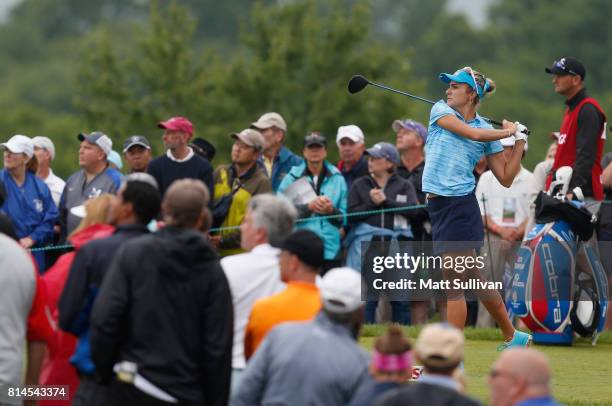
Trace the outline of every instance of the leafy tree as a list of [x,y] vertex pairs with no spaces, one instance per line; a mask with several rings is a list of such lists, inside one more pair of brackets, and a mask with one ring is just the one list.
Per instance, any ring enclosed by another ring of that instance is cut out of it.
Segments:
[[247,52],[227,62],[209,53],[193,54],[188,45],[195,26],[186,9],[174,3],[167,9],[153,7],[149,23],[137,38],[134,48],[120,56],[121,50],[104,35],[85,57],[80,81],[79,104],[91,127],[111,128],[114,135],[144,130],[163,117],[180,114],[192,118],[202,133],[220,148],[219,159],[226,161],[231,143],[227,135],[246,127],[265,111],[278,111],[287,119],[289,127],[288,145],[301,150],[301,141],[308,130],[318,130],[328,134],[331,146],[337,126],[349,123],[360,124],[371,140],[391,137],[390,124],[397,117],[409,115],[412,103],[405,99],[372,89],[358,95],[350,96],[345,87],[352,74],[361,73],[393,85],[402,85],[408,75],[408,65],[397,51],[386,49],[384,45],[370,42],[368,32],[369,9],[364,2],[347,9],[337,0],[326,4],[312,0],[278,6],[255,3],[250,23],[242,33],[242,42]]

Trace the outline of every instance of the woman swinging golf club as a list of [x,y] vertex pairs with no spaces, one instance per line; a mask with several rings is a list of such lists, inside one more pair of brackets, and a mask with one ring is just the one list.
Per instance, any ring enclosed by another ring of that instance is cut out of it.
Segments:
[[[470,67],[465,67],[452,74],[442,73],[439,78],[450,85],[446,91],[447,100],[435,103],[430,113],[429,132],[425,148],[427,157],[423,177],[423,191],[427,193],[427,209],[430,215],[435,255],[442,255],[444,264],[457,264],[459,257],[475,257],[477,249],[482,248],[484,235],[481,215],[474,191],[475,181],[472,171],[483,153],[490,169],[502,185],[509,187],[520,170],[520,162],[527,139],[527,128],[521,124],[503,120],[502,129],[495,129],[476,112],[483,98],[495,90],[495,83]],[[529,346],[531,335],[513,329],[500,294],[495,290],[481,291],[477,294],[500,327],[506,341],[499,349],[517,346]],[[461,329],[465,326],[467,308],[462,289],[447,289],[447,318],[450,323]],[[459,274],[459,268],[444,267],[444,280],[450,280],[450,286],[454,286],[453,281],[459,279],[463,281],[469,278],[482,279],[476,267]],[[517,141],[508,162],[504,159],[503,148],[499,140],[513,135]]]

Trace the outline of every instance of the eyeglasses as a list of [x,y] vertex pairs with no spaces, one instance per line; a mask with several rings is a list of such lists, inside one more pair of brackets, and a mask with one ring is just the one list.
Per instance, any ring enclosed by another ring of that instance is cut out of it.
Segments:
[[564,58],[563,60],[562,58],[561,60],[553,62],[553,66],[560,69],[569,74],[575,76],[579,75],[574,71],[566,67]]

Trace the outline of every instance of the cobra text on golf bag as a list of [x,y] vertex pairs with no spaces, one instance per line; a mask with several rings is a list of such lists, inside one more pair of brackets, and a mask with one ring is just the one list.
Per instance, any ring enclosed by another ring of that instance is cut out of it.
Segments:
[[[547,193],[540,192],[536,200],[536,225],[529,233],[518,251],[513,276],[510,308],[533,332],[533,342],[540,344],[550,344],[571,345],[575,334],[585,337],[591,337],[594,346],[598,335],[604,329],[608,300],[606,273],[595,249],[589,242],[594,230],[595,219],[580,200],[568,201],[566,197],[572,173],[571,167],[561,167],[555,174],[556,178]],[[575,196],[582,196],[581,191],[577,187],[573,192]]]

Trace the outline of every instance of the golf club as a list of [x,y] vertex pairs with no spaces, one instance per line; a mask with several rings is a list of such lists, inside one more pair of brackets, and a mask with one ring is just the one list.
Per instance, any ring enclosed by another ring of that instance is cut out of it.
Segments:
[[[370,81],[361,75],[354,75],[350,80],[348,84],[348,91],[352,94],[356,93],[364,89],[367,85],[371,85],[377,87],[393,92],[418,100],[428,103],[432,105],[436,103],[431,100],[402,91],[380,84]],[[490,123],[501,127],[502,123],[485,117],[481,117],[485,120]],[[527,135],[529,135],[531,131],[527,130]]]

